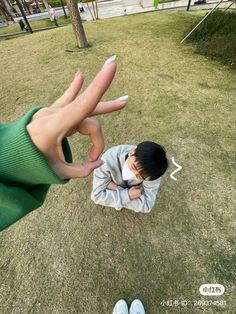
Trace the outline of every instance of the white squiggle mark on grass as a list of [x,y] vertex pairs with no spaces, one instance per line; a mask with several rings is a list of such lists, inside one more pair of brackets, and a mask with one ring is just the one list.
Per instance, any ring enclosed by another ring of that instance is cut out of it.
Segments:
[[175,174],[181,170],[183,168],[178,164],[176,163],[174,157],[171,158],[173,159],[171,159],[173,163],[173,164],[178,168],[174,170],[170,175],[171,178],[176,181],[177,180],[174,176],[174,174]]

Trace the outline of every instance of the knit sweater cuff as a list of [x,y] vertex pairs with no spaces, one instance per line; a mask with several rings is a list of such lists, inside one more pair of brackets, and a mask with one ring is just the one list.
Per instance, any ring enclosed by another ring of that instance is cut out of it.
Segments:
[[[8,184],[32,185],[39,184],[64,184],[70,180],[63,180],[57,176],[53,169],[52,169],[43,155],[34,144],[31,139],[26,128],[27,125],[30,121],[34,113],[44,107],[42,106],[38,106],[26,113],[21,119],[14,123],[0,125],[0,182]],[[67,139],[62,140],[62,147],[66,162],[72,162],[72,154]]]

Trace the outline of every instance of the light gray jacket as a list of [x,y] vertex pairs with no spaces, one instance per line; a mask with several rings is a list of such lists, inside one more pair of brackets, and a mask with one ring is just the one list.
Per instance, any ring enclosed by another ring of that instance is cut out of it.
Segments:
[[[101,158],[104,162],[102,166],[94,170],[93,181],[93,189],[91,194],[91,198],[95,203],[100,205],[118,208],[125,208],[133,210],[136,212],[149,213],[154,206],[160,183],[160,178],[152,181],[141,181],[137,179],[125,181],[122,178],[122,169],[125,162],[125,158],[129,151],[137,147],[133,145],[121,145],[110,148],[106,151]],[[139,198],[131,200],[128,193],[128,188],[142,183],[145,192]],[[107,189],[107,185],[112,181],[119,187],[115,190]]]

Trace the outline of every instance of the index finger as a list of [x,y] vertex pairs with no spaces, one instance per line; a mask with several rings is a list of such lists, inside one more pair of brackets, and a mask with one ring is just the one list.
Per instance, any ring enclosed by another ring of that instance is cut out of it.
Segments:
[[116,56],[111,56],[105,63],[100,71],[86,90],[82,93],[78,99],[76,99],[57,113],[55,117],[55,122],[58,127],[57,131],[61,132],[66,132],[72,127],[79,124],[83,120],[91,114],[96,107],[100,100],[103,95],[110,85],[115,75],[116,69]]

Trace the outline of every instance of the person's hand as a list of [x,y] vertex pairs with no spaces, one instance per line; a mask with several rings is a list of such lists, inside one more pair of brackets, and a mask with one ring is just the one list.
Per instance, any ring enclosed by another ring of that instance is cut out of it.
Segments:
[[128,192],[129,196],[129,197],[131,200],[136,199],[140,197],[141,197],[142,193],[143,193],[144,189],[142,185],[138,185],[140,186],[134,186],[130,188]]
[[[115,56],[111,56],[105,63],[100,71],[96,76],[92,82],[82,94],[78,98],[77,96],[82,86],[84,79],[82,73],[78,72],[75,76],[71,84],[64,94],[51,106],[46,108],[41,109],[33,115],[32,119],[27,126],[27,130],[32,140],[35,145],[45,157],[52,168],[61,179],[75,178],[88,176],[94,169],[102,165],[102,161],[98,159],[104,148],[104,142],[101,125],[93,116],[111,112],[121,109],[126,105],[128,97],[123,97],[123,100],[119,100],[104,102],[99,101],[110,85],[115,75],[116,67]],[[71,163],[67,163],[64,156],[61,143],[63,139],[77,132],[89,136],[92,144],[89,154],[89,160],[80,164],[75,162]]]
[[107,185],[107,189],[114,190],[116,190],[118,186],[113,182],[112,181]]

